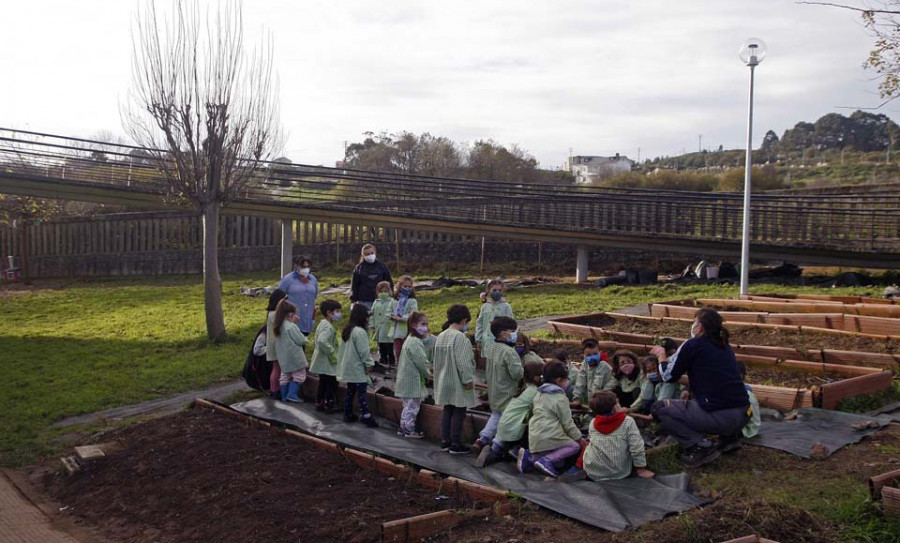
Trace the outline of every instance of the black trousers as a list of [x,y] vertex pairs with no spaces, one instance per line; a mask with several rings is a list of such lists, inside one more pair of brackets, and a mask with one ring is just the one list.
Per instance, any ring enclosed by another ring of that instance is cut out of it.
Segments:
[[442,444],[450,443],[452,446],[462,447],[462,427],[465,419],[467,408],[449,405],[445,405],[443,408],[441,428],[441,436]]
[[333,406],[335,403],[335,395],[337,390],[338,384],[336,376],[328,375],[319,375],[319,383],[317,393],[316,403],[322,405]]

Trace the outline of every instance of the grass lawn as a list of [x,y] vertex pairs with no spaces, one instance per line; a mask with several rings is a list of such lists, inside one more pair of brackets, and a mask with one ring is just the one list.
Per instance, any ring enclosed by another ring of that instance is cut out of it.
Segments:
[[[237,378],[253,336],[264,321],[266,299],[240,296],[238,287],[270,284],[276,280],[274,272],[224,276],[224,307],[229,340],[213,346],[205,338],[201,277],[141,278],[38,282],[34,289],[0,288],[0,345],[5,381],[0,397],[0,465],[19,466],[47,457],[65,446],[64,434],[71,434],[74,428],[54,429],[51,424],[65,418],[208,386]],[[701,285],[598,288],[559,283],[509,291],[507,296],[518,318],[616,309],[641,303],[691,297],[734,297],[738,289],[733,286]],[[834,515],[857,516],[861,522],[870,522],[871,504],[866,503],[861,482],[850,488],[844,483],[825,486],[811,510],[837,503]],[[419,293],[420,307],[428,314],[434,331],[443,323],[447,306],[464,302],[476,317],[479,306],[478,291],[461,286]],[[753,486],[753,471],[731,476],[719,469],[705,472],[698,481],[713,488],[737,488]],[[323,287],[347,282],[350,271],[329,271],[318,274]],[[824,292],[812,287],[777,287],[758,284],[750,289],[755,292]],[[870,294],[881,289],[849,288],[826,290],[836,294]],[[798,498],[786,490],[771,499],[790,501]],[[346,296],[333,296],[346,306]],[[887,528],[878,523],[876,534]],[[86,432],[94,428],[80,428],[73,431]]]

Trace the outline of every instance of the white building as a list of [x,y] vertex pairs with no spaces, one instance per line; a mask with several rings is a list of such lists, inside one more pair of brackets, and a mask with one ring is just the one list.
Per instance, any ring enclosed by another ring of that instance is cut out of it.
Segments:
[[621,172],[630,172],[635,162],[617,153],[614,157],[590,156],[574,156],[567,159],[563,169],[572,173],[575,177],[576,183],[589,183],[604,179]]

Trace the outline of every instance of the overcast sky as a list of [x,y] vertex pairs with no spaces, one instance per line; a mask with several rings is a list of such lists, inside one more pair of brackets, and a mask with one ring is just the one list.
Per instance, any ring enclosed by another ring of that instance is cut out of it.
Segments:
[[[574,154],[607,155],[618,153],[645,158],[698,149],[698,133],[705,148],[744,148],[748,69],[738,59],[737,50],[747,36],[765,39],[770,53],[757,70],[754,146],[769,128],[780,134],[798,121],[812,121],[829,112],[851,113],[837,106],[877,106],[877,83],[860,67],[873,43],[853,12],[780,0],[530,1],[294,1],[246,0],[244,8],[248,37],[255,39],[263,28],[272,34],[280,83],[282,121],[288,136],[283,154],[300,163],[333,165],[343,155],[343,140],[360,141],[363,131],[428,132],[464,142],[490,138],[505,144],[516,143],[533,154],[546,169],[560,166],[572,147]],[[130,29],[138,2],[92,0],[85,2],[31,0],[0,5],[0,126],[84,136],[105,130],[124,135],[118,110],[130,86]],[[882,110],[896,120],[896,106]]]

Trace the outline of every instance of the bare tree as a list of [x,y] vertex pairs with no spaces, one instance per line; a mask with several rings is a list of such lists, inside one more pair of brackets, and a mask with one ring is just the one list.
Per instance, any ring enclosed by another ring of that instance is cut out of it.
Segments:
[[221,208],[245,190],[259,168],[259,161],[274,157],[282,143],[277,96],[277,80],[273,73],[271,39],[248,54],[245,50],[241,4],[233,1],[201,9],[195,0],[173,0],[173,11],[168,17],[158,13],[155,2],[151,0],[139,9],[133,28],[132,85],[128,105],[123,111],[123,125],[137,143],[149,149],[150,157],[164,173],[171,196],[189,203],[202,215],[205,314],[208,335],[211,340],[220,341],[225,335],[217,241]]

